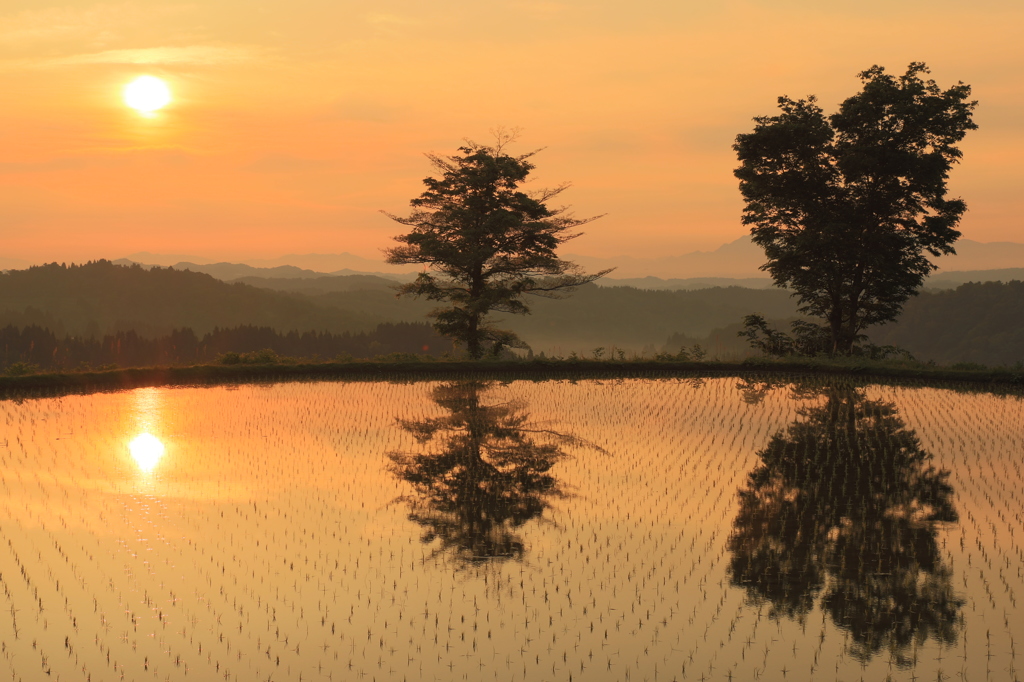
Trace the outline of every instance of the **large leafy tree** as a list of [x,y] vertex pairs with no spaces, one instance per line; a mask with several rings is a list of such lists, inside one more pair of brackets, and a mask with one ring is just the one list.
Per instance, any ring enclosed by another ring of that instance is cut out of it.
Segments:
[[430,312],[436,330],[462,344],[472,358],[479,358],[488,353],[497,355],[505,347],[525,347],[514,333],[496,328],[487,317],[491,313],[526,314],[531,311],[524,298],[528,294],[555,298],[610,271],[586,275],[575,264],[559,259],[554,251],[561,243],[580,235],[574,229],[595,219],[574,219],[564,207],[551,208],[546,204],[567,188],[569,184],[529,193],[520,188],[534,167],[530,159],[536,152],[513,156],[504,150],[516,135],[499,132],[494,146],[485,146],[469,141],[452,156],[427,155],[441,176],[425,178],[426,191],[410,202],[413,210],[407,218],[385,213],[394,220],[413,229],[394,239],[402,244],[385,251],[389,264],[423,264],[427,266],[417,279],[400,287],[399,294],[411,294],[449,303]]
[[905,301],[919,289],[926,275],[936,267],[928,257],[955,253],[953,244],[961,234],[955,229],[967,206],[961,199],[946,199],[948,171],[962,156],[956,145],[974,125],[970,86],[960,83],[945,90],[921,76],[930,72],[923,63],[911,63],[904,76],[893,76],[877,65],[861,73],[862,90],[842,103],[838,112],[827,117],[812,96],[805,100],[779,99],[780,114],[755,118],[755,131],[738,135],[734,147],[742,164],[735,171],[746,204],[742,221],[751,227],[752,240],[766,251],[765,266],[778,286],[790,288],[799,299],[801,312],[822,319],[834,353],[850,353],[865,327],[894,320]]

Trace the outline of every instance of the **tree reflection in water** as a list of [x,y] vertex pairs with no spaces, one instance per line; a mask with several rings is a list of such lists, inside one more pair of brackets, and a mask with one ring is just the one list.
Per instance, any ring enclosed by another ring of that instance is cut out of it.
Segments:
[[435,555],[448,552],[458,561],[472,563],[522,557],[525,545],[515,531],[529,520],[539,517],[553,499],[565,494],[551,470],[554,464],[567,456],[565,446],[589,445],[580,439],[553,431],[531,421],[522,401],[483,404],[482,397],[494,384],[473,381],[441,384],[433,390],[432,400],[447,412],[444,416],[419,420],[398,420],[402,428],[411,433],[426,451],[419,453],[389,452],[392,473],[413,486],[415,494],[401,499],[410,507],[409,518],[427,528],[422,542],[441,542]]
[[[944,562],[937,541],[937,524],[958,521],[946,470],[936,470],[914,432],[906,428],[893,403],[867,399],[861,391],[851,386],[828,386],[814,391],[824,402],[799,412],[803,418],[776,435],[758,455],[761,460],[740,492],[740,508],[729,544],[731,584],[744,587],[754,604],[768,603],[772,617],[785,616],[803,621],[817,600],[835,623],[852,634],[851,653],[863,661],[887,647],[900,665],[908,665],[907,648],[930,637],[946,645],[956,642],[961,601],[953,592],[951,568]],[[806,386],[795,391],[807,397]]]

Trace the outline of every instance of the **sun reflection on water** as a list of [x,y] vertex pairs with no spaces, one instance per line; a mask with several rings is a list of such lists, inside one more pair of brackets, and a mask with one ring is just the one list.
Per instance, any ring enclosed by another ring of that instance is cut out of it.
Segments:
[[143,473],[151,473],[162,457],[165,449],[161,441],[154,436],[148,433],[143,433],[132,440],[129,444],[129,452]]
[[[178,387],[0,401],[0,569],[5,575],[0,632],[0,680],[136,678],[234,680],[311,679],[313,670],[340,679],[478,679],[487,668],[517,679],[710,679],[797,681],[823,678],[903,681],[960,676],[971,680],[1014,667],[1014,632],[1024,632],[1020,529],[1024,404],[1017,396],[852,382],[738,385],[737,377],[719,377],[697,386],[683,379],[490,383],[476,391],[439,382],[301,382],[227,387]],[[148,473],[128,444],[146,433],[165,450]],[[925,520],[946,499],[962,521]]]
[[128,444],[129,453],[142,473],[148,475],[153,472],[165,453],[165,445],[155,434],[164,434],[162,410],[166,392],[158,388],[142,388],[133,392],[134,412],[134,426],[129,433],[137,434]]

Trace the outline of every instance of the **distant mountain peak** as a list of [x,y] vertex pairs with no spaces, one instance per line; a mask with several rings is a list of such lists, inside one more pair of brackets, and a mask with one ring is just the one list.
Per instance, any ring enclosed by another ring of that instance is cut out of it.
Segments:
[[[631,256],[596,257],[577,254],[565,254],[565,258],[590,271],[616,267],[612,277],[619,279],[654,277],[666,279],[721,278],[764,278],[768,275],[758,268],[765,263],[763,251],[752,242],[749,235],[743,235],[711,251],[694,251],[683,254],[650,258]],[[260,269],[286,267],[297,268],[307,273],[274,275],[263,272],[259,276],[309,277],[319,274],[339,274],[370,273],[387,276],[407,275],[420,270],[418,266],[392,266],[379,259],[373,259],[344,252],[332,254],[290,254],[275,258],[243,259],[234,263]],[[941,257],[934,260],[941,271],[989,270],[1024,267],[1024,244],[1012,242],[981,242],[961,238],[955,245],[958,255]],[[153,265],[172,266],[183,263],[205,266],[227,264],[200,257],[139,252],[128,256],[126,260]]]
[[167,267],[180,262],[188,262],[200,264],[206,264],[213,263],[214,260],[191,255],[173,254],[158,254],[144,251],[130,254],[119,260],[123,260],[141,264],[156,265]]

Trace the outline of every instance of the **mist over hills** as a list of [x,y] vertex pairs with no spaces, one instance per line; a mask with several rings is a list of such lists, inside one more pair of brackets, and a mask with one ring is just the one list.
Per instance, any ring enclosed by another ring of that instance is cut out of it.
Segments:
[[[50,265],[0,274],[0,325],[23,329],[32,325],[51,330],[56,337],[94,338],[127,332],[154,339],[187,327],[195,336],[244,325],[262,327],[278,333],[371,333],[382,324],[417,324],[416,335],[424,335],[426,316],[435,303],[395,295],[396,280],[370,275],[243,277],[229,284],[205,273],[156,267],[124,266],[102,261],[79,266]],[[775,288],[714,287],[701,289],[657,290],[589,284],[565,299],[529,298],[534,313],[528,316],[495,315],[499,324],[518,333],[535,351],[565,356],[574,351],[587,356],[597,347],[649,354],[699,342],[721,359],[752,354],[736,335],[744,315],[758,313],[784,327],[796,316],[796,301],[786,291]],[[870,330],[873,341],[901,345],[920,359],[1012,364],[1024,358],[1024,284],[991,282],[984,284],[966,284],[944,292],[926,291],[909,300],[897,322]],[[451,346],[431,342],[432,352],[442,352]]]
[[[565,254],[566,259],[577,263],[589,271],[615,267],[614,278],[641,278],[650,276],[662,278],[764,278],[764,274],[757,269],[763,262],[763,252],[745,236],[710,251],[697,251],[681,255],[650,259],[627,256],[604,258],[573,254]],[[374,273],[380,275],[409,275],[418,271],[417,267],[388,265],[382,260],[368,259],[348,253],[335,254],[293,254],[271,259],[240,259],[240,264],[283,273],[287,271],[278,268],[294,268],[324,274]],[[184,266],[194,270],[206,272],[208,267],[227,265],[195,256],[158,254],[147,252],[136,252],[116,262],[132,262],[147,265],[172,266],[179,270]],[[258,273],[249,272],[235,276],[254,275]],[[278,276],[264,272],[259,276]],[[1024,267],[1024,256],[1019,264]],[[309,276],[293,274],[284,276]]]
[[[381,324],[423,323],[435,302],[395,296],[398,283],[414,278],[419,267],[389,265],[348,253],[291,255],[239,263],[217,262],[191,256],[139,252],[119,261],[67,267],[55,264],[0,273],[0,325],[40,325],[59,335],[97,336],[130,330],[152,339],[186,327],[198,335],[239,325],[259,325],[283,334],[293,332],[368,333]],[[743,316],[755,312],[784,325],[797,316],[796,301],[759,270],[764,253],[745,236],[713,250],[652,259],[567,256],[589,271],[617,266],[612,274],[562,300],[530,298],[531,316],[495,316],[499,324],[514,331],[536,351],[551,354],[588,353],[599,346],[648,353],[698,341],[723,358],[741,356],[750,352],[736,337]],[[911,299],[898,322],[872,330],[872,339],[905,347],[920,358],[946,361],[1013,362],[1024,357],[1024,344],[1018,338],[1015,296],[1024,296],[1020,288],[1009,284],[980,289],[961,286],[968,282],[1011,282],[1024,279],[1024,243],[978,243],[964,238],[957,243],[958,255],[936,259],[941,269],[927,279],[922,295]],[[949,290],[949,297],[933,297],[932,292]],[[958,321],[956,330],[948,329],[947,319]]]
[[[773,284],[767,274],[759,269],[764,262],[763,251],[753,243],[747,235],[711,251],[696,251],[680,255],[657,258],[639,258],[628,256],[603,258],[567,253],[565,257],[590,272],[614,267],[615,271],[597,283],[602,286],[631,286],[648,289],[697,289],[718,286],[769,287]],[[247,277],[313,278],[328,275],[338,276],[364,274],[407,282],[420,270],[416,267],[387,265],[384,261],[365,258],[348,253],[288,255],[273,259],[245,259],[236,263],[216,262],[192,256],[155,254],[141,251],[114,262],[142,264],[147,267],[156,265],[207,273],[226,281]],[[985,281],[985,277],[1008,281],[1021,275],[1002,271],[998,276],[984,273],[991,270],[1024,270],[1024,244],[1009,242],[984,243],[961,238],[956,244],[957,255],[934,259],[939,268],[926,285],[935,288],[948,288],[967,281]],[[956,277],[953,272],[966,273]]]
[[925,280],[924,289],[954,289],[965,283],[972,282],[982,283],[987,282],[1008,282],[1024,280],[1024,268],[1007,268],[1003,269],[938,272]]
[[[681,255],[647,259],[628,257],[598,258],[568,253],[566,259],[577,263],[590,272],[615,266],[613,278],[627,279],[653,277],[665,279],[723,278],[746,279],[767,279],[766,274],[758,268],[765,262],[763,250],[752,242],[749,236],[743,236],[712,251],[697,251]],[[1024,244],[1005,242],[983,243],[961,238],[955,245],[957,255],[935,258],[940,272],[1024,268]]]
[[[381,323],[424,322],[435,302],[405,297],[397,299],[394,280],[366,275],[283,278],[249,278],[229,284],[204,273],[173,269],[124,266],[102,261],[79,266],[48,265],[0,274],[0,325],[40,325],[59,335],[95,336],[130,330],[147,337],[163,336],[175,329],[188,328],[200,335],[215,329],[247,324],[268,327],[282,333],[293,331],[364,332]],[[671,333],[704,336],[717,327],[734,322],[753,309],[774,318],[792,316],[795,303],[785,291],[719,288],[696,291],[648,291],[627,287],[601,287],[585,285],[567,299],[531,298],[532,316],[496,316],[536,349],[562,353],[614,346],[638,352],[645,348],[660,348]]]
[[[694,289],[708,286],[733,285],[761,288],[770,285],[769,277],[758,268],[764,263],[763,252],[745,235],[710,251],[698,251],[656,258],[641,258],[629,256],[600,257],[578,254],[564,254],[566,259],[577,263],[589,272],[612,267],[617,268],[602,284],[658,289]],[[415,266],[397,266],[386,264],[382,258],[366,258],[345,252],[334,254],[291,254],[273,258],[239,258],[228,262],[184,254],[160,254],[149,252],[136,252],[114,262],[166,267],[204,272],[227,281],[247,276],[292,278],[331,275],[371,274],[406,282],[421,269]],[[1013,242],[981,242],[961,238],[956,244],[957,255],[937,258],[938,272],[933,278],[948,281],[943,275],[953,272],[1024,269],[1024,244]],[[1,256],[0,270],[21,269],[44,262],[38,260]]]

